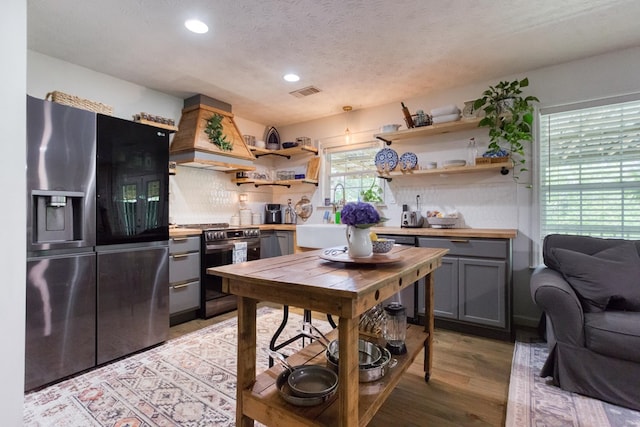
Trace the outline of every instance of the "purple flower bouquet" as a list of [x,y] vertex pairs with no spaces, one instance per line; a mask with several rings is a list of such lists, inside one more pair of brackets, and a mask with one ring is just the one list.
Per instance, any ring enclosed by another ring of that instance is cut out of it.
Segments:
[[344,224],[354,226],[362,229],[371,227],[377,225],[381,222],[386,220],[386,218],[381,218],[379,213],[371,204],[364,202],[350,202],[344,206],[341,212],[341,222]]

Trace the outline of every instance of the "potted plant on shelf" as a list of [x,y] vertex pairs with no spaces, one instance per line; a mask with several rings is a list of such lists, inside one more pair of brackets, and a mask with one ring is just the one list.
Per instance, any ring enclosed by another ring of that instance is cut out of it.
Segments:
[[518,180],[520,172],[526,171],[525,164],[525,142],[533,142],[532,128],[533,116],[533,102],[540,102],[536,96],[522,96],[522,88],[529,86],[528,77],[521,80],[507,81],[501,81],[483,92],[483,96],[474,101],[474,109],[484,111],[484,116],[477,126],[489,128],[490,141],[487,152],[490,157],[492,153],[506,152],[510,158],[514,167],[514,179]]

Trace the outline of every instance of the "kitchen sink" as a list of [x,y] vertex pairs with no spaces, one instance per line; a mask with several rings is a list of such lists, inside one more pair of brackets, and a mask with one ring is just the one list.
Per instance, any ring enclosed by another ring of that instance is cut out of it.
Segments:
[[346,245],[346,225],[342,224],[304,224],[296,226],[296,234],[297,246],[309,248],[325,248],[343,245]]

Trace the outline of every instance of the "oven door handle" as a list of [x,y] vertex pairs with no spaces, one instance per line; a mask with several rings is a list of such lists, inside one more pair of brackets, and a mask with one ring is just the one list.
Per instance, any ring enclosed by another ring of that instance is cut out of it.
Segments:
[[232,244],[206,244],[205,249],[205,253],[222,252],[227,251],[231,251],[236,247]]

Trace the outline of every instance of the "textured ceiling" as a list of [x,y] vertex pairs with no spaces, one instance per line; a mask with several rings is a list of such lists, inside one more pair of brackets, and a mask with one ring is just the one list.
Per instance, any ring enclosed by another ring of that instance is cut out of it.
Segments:
[[[199,93],[230,103],[238,116],[261,123],[281,126],[341,113],[343,104],[357,109],[395,102],[434,91],[491,79],[619,49],[640,45],[640,1],[634,0],[320,0],[243,0],[227,1],[193,0],[28,0],[28,48],[32,50],[182,98]],[[210,32],[204,35],[191,34],[184,29],[183,21],[197,16],[209,24]],[[289,92],[312,85],[322,92],[303,98],[295,98]],[[298,83],[283,82],[282,75],[292,71],[301,75]]]

